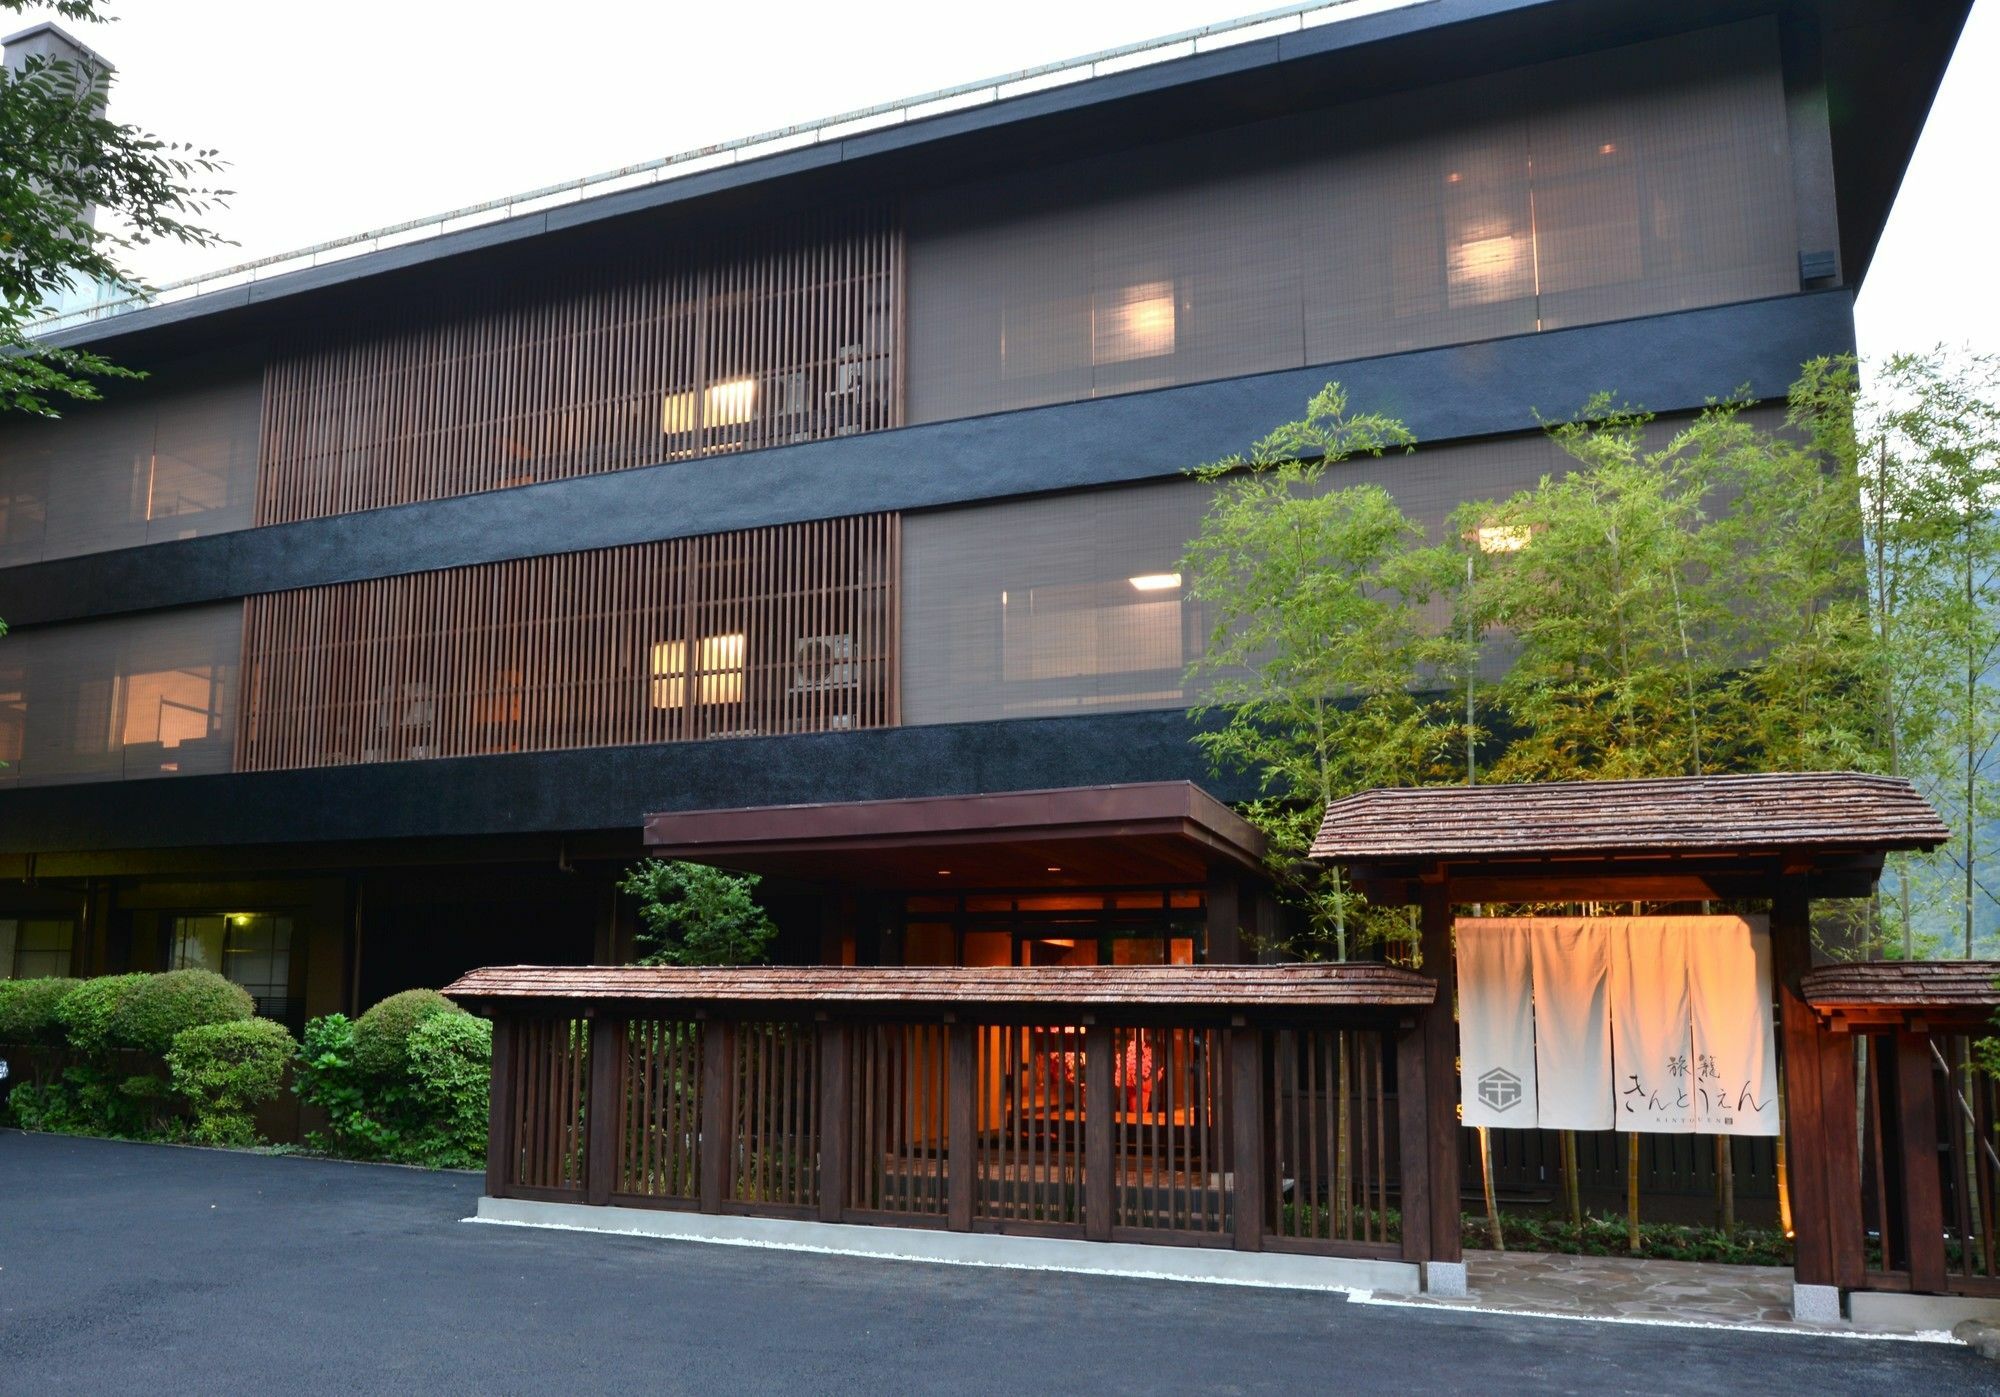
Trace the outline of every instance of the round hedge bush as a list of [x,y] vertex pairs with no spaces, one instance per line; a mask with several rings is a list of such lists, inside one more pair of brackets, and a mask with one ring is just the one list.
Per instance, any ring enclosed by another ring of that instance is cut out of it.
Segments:
[[150,977],[142,972],[97,977],[81,981],[56,1005],[55,1014],[69,1046],[86,1054],[99,1054],[121,1045],[114,1041],[114,1025],[126,1003]]
[[252,1018],[195,1025],[176,1034],[166,1055],[173,1091],[189,1103],[195,1140],[216,1145],[247,1145],[256,1142],[254,1112],[257,1106],[276,1097],[282,1089],[286,1067],[296,1052],[297,1045],[284,1026],[269,1019]]
[[164,1056],[182,1031],[199,1026],[247,1021],[254,1015],[254,1000],[248,992],[216,972],[197,968],[141,976],[142,983],[121,1001],[109,1028],[110,1045]]
[[411,989],[389,996],[364,1012],[354,1025],[354,1064],[361,1073],[380,1078],[405,1077],[411,1071],[408,1050],[410,1034],[426,1019],[437,1014],[462,1014],[466,1012],[439,992],[429,989]]
[[56,1016],[57,1005],[83,982],[62,976],[32,979],[0,981],[0,1044],[56,1047],[65,1043],[65,1027]]

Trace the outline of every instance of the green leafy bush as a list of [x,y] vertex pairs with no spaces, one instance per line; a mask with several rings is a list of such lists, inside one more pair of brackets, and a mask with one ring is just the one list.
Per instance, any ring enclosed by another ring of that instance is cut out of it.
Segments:
[[408,1047],[410,1035],[424,1019],[437,1014],[465,1014],[464,1010],[433,989],[410,989],[391,996],[370,1007],[354,1024],[354,1063],[365,1074],[388,1079],[405,1079],[409,1070]]
[[57,1005],[81,984],[79,980],[63,977],[33,979],[0,981],[0,1044],[30,1046],[59,1047],[65,1044],[64,1024],[56,1017]]
[[139,977],[141,982],[121,1000],[109,1028],[110,1045],[164,1057],[180,1033],[196,1026],[247,1021],[254,1016],[254,1000],[244,989],[211,970],[186,969]]
[[116,1023],[125,1006],[149,977],[142,972],[98,977],[82,981],[56,1005],[55,1017],[62,1026],[69,1046],[85,1055],[100,1056],[119,1046],[115,1040]]
[[141,1074],[122,1074],[113,1068],[92,1064],[71,1066],[50,1082],[18,1085],[8,1099],[16,1123],[28,1130],[122,1138],[153,1138],[159,1136],[165,1085],[159,1078]]
[[411,1161],[442,1167],[474,1168],[482,1162],[487,1144],[493,1025],[483,1019],[462,1013],[429,1015],[409,1036],[409,1059],[415,1097],[423,1123],[410,1141]]
[[176,1033],[166,1057],[174,1092],[188,1103],[191,1113],[190,1136],[198,1142],[219,1145],[248,1145],[256,1142],[254,1111],[257,1106],[276,1097],[283,1087],[285,1069],[298,1047],[283,1025],[267,1019],[251,1019],[197,1024]]
[[[308,1141],[316,1148],[350,1158],[381,1159],[439,1167],[475,1167],[485,1151],[492,1026],[443,1001],[449,1012],[440,1009],[435,995],[427,1007],[422,999],[408,1000],[390,1020],[395,1029],[407,1023],[400,1060],[384,1064],[380,1054],[369,1059],[380,1071],[362,1067],[362,1025],[335,1013],[308,1022],[294,1071],[294,1088],[301,1100],[324,1111],[328,1125]],[[375,1039],[378,1047],[391,1036],[385,1030]]]

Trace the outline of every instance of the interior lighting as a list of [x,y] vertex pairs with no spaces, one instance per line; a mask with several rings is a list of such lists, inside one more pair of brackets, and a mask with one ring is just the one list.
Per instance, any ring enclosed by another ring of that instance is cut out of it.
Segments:
[[1476,542],[1481,551],[1490,555],[1519,552],[1530,543],[1531,528],[1521,525],[1482,525],[1475,532]]
[[1098,306],[1093,317],[1093,362],[1107,364],[1155,357],[1174,353],[1176,342],[1176,305],[1173,282],[1153,282],[1123,289]]
[[1137,591],[1148,592],[1170,590],[1180,587],[1182,583],[1181,573],[1176,572],[1133,576],[1128,580]]

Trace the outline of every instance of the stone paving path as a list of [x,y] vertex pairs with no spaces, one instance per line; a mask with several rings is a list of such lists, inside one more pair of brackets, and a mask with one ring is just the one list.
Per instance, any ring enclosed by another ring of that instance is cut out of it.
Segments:
[[1538,1253],[1467,1251],[1469,1294],[1465,1299],[1424,1298],[1421,1303],[1453,1307],[1580,1316],[1777,1327],[1825,1333],[1825,1327],[1796,1322],[1791,1315],[1791,1271],[1787,1268]]

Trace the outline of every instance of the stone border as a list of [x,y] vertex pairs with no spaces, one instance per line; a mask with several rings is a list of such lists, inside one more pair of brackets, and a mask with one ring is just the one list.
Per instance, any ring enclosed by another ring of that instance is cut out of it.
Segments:
[[1110,1242],[876,1226],[482,1197],[469,1222],[573,1230],[894,1260],[1094,1274],[1345,1293],[1417,1294],[1420,1289],[1419,1267],[1410,1262]]

